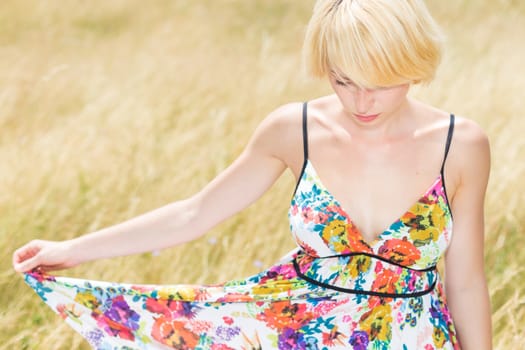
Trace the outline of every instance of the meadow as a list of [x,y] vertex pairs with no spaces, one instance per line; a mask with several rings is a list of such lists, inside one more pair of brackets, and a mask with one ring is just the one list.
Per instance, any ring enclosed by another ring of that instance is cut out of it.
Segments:
[[[195,193],[238,155],[259,122],[276,107],[286,102],[306,100],[329,92],[329,84],[303,76],[300,53],[305,28],[314,0],[172,0],[52,1],[4,0],[0,9],[0,307],[0,349],[88,349],[88,345],[54,314],[11,268],[11,252],[32,238],[66,239],[102,228]],[[435,81],[427,87],[415,87],[411,93],[422,100],[478,122],[488,132],[492,149],[492,170],[486,202],[486,267],[492,303],[495,349],[519,349],[525,343],[525,250],[521,247],[525,223],[525,97],[525,45],[525,2],[518,0],[426,0],[447,35],[446,54]],[[59,274],[91,279],[141,283],[212,283],[250,275],[268,266],[293,247],[286,214],[295,179],[288,172],[258,202],[192,243],[162,251],[89,263]]]

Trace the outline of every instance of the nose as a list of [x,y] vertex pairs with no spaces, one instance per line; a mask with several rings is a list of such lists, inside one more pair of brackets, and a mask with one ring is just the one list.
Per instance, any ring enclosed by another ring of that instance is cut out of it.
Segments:
[[358,114],[362,114],[364,115],[372,108],[374,101],[373,91],[367,90],[369,89],[364,89],[360,88],[355,94],[355,105],[356,111]]

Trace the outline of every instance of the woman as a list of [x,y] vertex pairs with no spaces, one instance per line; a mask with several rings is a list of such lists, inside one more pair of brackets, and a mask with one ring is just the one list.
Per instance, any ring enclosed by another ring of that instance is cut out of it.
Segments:
[[[293,103],[278,108],[263,121],[238,159],[199,193],[123,223],[64,242],[31,241],[13,254],[13,265],[44,300],[96,348],[179,349],[461,349],[491,349],[490,307],[483,269],[483,201],[489,173],[489,148],[486,136],[474,122],[454,116],[408,97],[410,85],[432,80],[440,59],[440,32],[421,0],[318,0],[309,24],[304,47],[305,60],[312,75],[328,78],[334,93],[303,104]],[[255,276],[214,286],[133,286],[55,277],[41,272],[71,267],[91,260],[156,250],[190,241],[259,198],[288,167],[298,178],[289,213],[291,231],[299,247],[277,264]],[[446,291],[435,266],[445,252]]]

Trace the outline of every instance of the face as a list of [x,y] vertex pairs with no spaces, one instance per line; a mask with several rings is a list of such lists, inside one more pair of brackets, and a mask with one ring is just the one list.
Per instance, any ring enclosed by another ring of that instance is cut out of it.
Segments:
[[355,119],[359,124],[371,124],[387,119],[401,109],[407,101],[407,95],[410,85],[405,84],[382,88],[368,89],[360,88],[349,79],[341,80],[330,74],[330,82],[332,87],[342,104],[345,111]]

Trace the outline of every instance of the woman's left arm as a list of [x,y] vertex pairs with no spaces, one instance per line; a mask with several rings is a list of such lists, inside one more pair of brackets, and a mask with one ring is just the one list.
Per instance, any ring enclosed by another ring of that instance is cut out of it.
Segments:
[[456,175],[456,184],[451,206],[454,220],[452,241],[447,251],[445,259],[445,287],[448,303],[456,328],[462,350],[479,350],[492,349],[491,314],[489,297],[484,268],[484,202],[490,167],[490,152],[488,140],[483,131],[473,122],[466,120],[461,120],[457,126],[447,167]]

